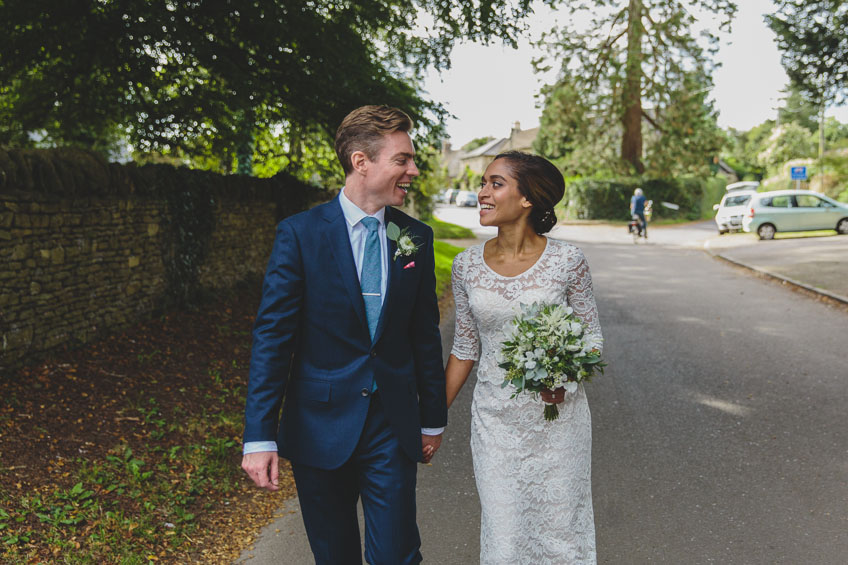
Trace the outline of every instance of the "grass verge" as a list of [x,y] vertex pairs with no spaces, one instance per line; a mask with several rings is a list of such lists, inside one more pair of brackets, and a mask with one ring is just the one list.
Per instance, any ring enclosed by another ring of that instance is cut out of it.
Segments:
[[424,222],[434,230],[434,235],[435,239],[472,239],[475,237],[473,233],[470,229],[450,223],[439,220],[434,217]]
[[441,297],[450,290],[452,264],[454,257],[464,249],[445,242],[436,240],[434,243],[435,263],[436,285],[437,296]]

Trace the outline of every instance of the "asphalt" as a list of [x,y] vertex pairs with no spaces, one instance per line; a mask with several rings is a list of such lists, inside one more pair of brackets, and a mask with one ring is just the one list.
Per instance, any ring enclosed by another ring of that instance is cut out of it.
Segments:
[[[664,246],[704,250],[718,260],[726,261],[757,274],[816,294],[825,300],[848,305],[848,236],[834,236],[760,241],[751,234],[716,235],[712,222],[699,222],[680,226],[650,227],[648,240],[640,240],[636,246]],[[470,563],[475,561],[479,551],[479,541],[476,536],[479,512],[473,475],[467,465],[458,464],[470,460],[466,441],[451,441],[447,435],[439,454],[442,466],[421,466],[418,487],[419,499],[430,501],[426,508],[419,508],[419,526],[429,534],[423,537],[422,551],[436,562]],[[314,564],[303,527],[297,498],[292,498],[280,509],[275,520],[260,532],[255,543],[245,551],[235,563],[258,564]],[[551,234],[555,237],[575,242],[629,244],[631,240],[624,226],[579,223],[558,225]],[[453,336],[453,315],[447,314],[442,325],[443,341],[448,352]],[[476,239],[456,243],[467,245],[493,237],[493,233],[477,226],[475,230]],[[446,209],[439,219],[460,224]],[[451,488],[445,491],[443,477],[447,473],[451,474]],[[461,395],[473,389],[474,376],[470,380]],[[435,511],[440,508],[453,508],[447,515]],[[442,554],[451,554],[451,561],[439,559]],[[467,503],[457,504],[457,498],[468,498]],[[461,398],[457,402],[470,404],[470,398]],[[463,415],[469,410],[452,411]],[[454,421],[461,428],[467,423]]]

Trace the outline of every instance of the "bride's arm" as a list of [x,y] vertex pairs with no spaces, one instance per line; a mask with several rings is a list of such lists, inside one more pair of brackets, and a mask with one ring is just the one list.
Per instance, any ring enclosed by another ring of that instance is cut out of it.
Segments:
[[603,344],[603,338],[593,291],[592,279],[588,264],[582,251],[578,248],[574,248],[574,254],[569,258],[568,273],[568,283],[566,292],[568,304],[574,311],[575,315],[583,321],[588,327],[588,332],[597,339],[599,344]]
[[447,403],[449,407],[466,381],[479,355],[480,342],[475,321],[472,314],[464,278],[465,272],[465,263],[468,257],[468,252],[462,252],[455,258],[452,268],[452,286],[455,302],[456,320],[453,347],[445,370]]
[[461,360],[451,353],[445,371],[447,404],[449,408],[466,381],[474,365],[475,360]]

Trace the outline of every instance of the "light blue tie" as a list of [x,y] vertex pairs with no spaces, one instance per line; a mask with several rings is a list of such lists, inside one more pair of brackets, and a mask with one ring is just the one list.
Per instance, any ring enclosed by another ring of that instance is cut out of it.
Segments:
[[381,290],[382,277],[381,250],[378,231],[379,221],[372,217],[365,217],[360,221],[368,231],[365,242],[360,279],[361,288],[370,335],[373,340],[377,327],[382,307]]

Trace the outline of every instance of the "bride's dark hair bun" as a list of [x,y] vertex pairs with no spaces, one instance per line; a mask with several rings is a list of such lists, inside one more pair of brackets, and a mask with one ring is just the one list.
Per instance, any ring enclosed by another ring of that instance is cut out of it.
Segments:
[[563,176],[556,166],[546,159],[536,155],[515,151],[498,154],[495,159],[505,159],[513,175],[517,179],[519,192],[532,204],[530,220],[535,232],[540,235],[549,232],[556,224],[557,220],[554,207],[563,197],[565,189]]

